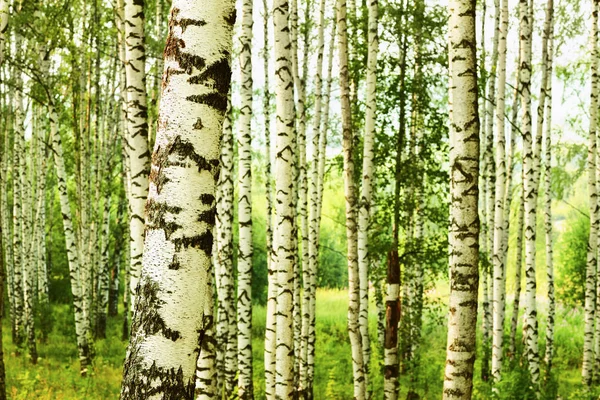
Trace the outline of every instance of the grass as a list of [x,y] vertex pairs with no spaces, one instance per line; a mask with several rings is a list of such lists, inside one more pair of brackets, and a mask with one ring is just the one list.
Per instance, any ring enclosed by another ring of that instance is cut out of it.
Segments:
[[[126,343],[120,340],[121,318],[108,319],[108,339],[95,341],[96,356],[88,378],[80,378],[72,317],[67,306],[54,306],[54,329],[47,342],[38,345],[39,363],[32,366],[25,354],[18,356],[10,337],[10,326],[7,320],[3,323],[5,360],[7,375],[7,391],[10,399],[118,399]],[[318,290],[317,295],[317,344],[315,366],[315,399],[352,399],[352,372],[350,348],[347,330],[347,292],[343,290]],[[543,399],[596,399],[599,393],[586,394],[581,383],[580,373],[583,342],[583,314],[582,310],[559,307],[557,311],[555,340],[556,352],[552,376],[545,386]],[[441,399],[445,358],[446,326],[446,309],[442,299],[447,297],[447,284],[441,284],[437,289],[429,292],[429,303],[435,305],[426,312],[423,330],[423,344],[418,352],[419,364],[412,385],[423,399]],[[499,395],[492,395],[490,384],[481,381],[480,372],[481,355],[477,357],[475,369],[474,386],[474,399],[527,399],[532,397],[526,386],[528,374],[516,359],[505,369]],[[264,369],[263,360],[265,317],[265,308],[256,306],[253,311],[253,369],[256,399],[264,398]],[[375,307],[371,305],[369,320],[373,354],[372,358],[370,388],[376,399],[381,396],[383,386],[382,367],[382,351],[377,343]],[[540,354],[542,358],[545,345],[545,302],[540,300]],[[411,383],[408,376],[401,376],[400,398],[405,398]],[[507,323],[512,307],[510,303],[507,307]],[[480,329],[478,339],[481,344]],[[546,369],[542,365],[542,375]]]

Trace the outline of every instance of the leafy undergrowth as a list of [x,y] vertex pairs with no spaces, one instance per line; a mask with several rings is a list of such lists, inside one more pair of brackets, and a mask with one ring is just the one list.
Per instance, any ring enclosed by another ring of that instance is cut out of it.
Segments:
[[[121,339],[121,316],[109,319],[107,339],[95,341],[96,358],[87,378],[80,378],[72,316],[67,306],[55,306],[53,312],[54,328],[46,344],[38,344],[39,363],[32,366],[25,351],[18,357],[10,336],[10,325],[6,319],[3,325],[8,397],[12,399],[46,399],[51,400],[74,399],[118,399],[119,390],[126,345]],[[317,342],[315,366],[315,399],[352,399],[352,370],[350,348],[347,330],[347,292],[342,290],[319,290],[317,294]],[[544,378],[546,367],[542,363],[542,378],[544,382],[543,399],[571,399],[575,400],[597,399],[600,393],[586,393],[581,384],[580,372],[583,341],[583,314],[581,310],[558,307],[556,322],[556,351],[552,376]],[[441,399],[445,358],[446,329],[445,306],[439,299],[430,299],[422,334],[422,343],[417,354],[419,362],[412,379],[405,373],[400,380],[400,398],[406,398],[410,386],[422,399]],[[534,393],[527,387],[528,375],[525,364],[516,359],[507,364],[497,393],[493,394],[490,384],[481,380],[481,354],[478,355],[475,367],[474,399],[534,399]],[[253,344],[254,361],[253,368],[256,399],[264,399],[264,369],[263,360],[265,317],[265,307],[254,307]],[[372,305],[369,317],[372,353],[369,389],[375,398],[380,398],[383,391],[383,352],[377,342],[376,311]],[[540,352],[542,359],[545,346],[545,305],[540,303]],[[512,307],[507,305],[507,325]],[[509,338],[507,326],[505,342]],[[429,296],[442,296],[441,292]],[[478,344],[482,340],[479,331]],[[521,331],[519,326],[519,347]]]

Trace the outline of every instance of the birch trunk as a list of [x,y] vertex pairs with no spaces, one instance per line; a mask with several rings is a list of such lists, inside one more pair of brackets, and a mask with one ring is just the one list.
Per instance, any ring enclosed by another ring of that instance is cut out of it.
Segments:
[[142,256],[144,244],[144,230],[145,206],[148,193],[148,175],[150,171],[150,152],[148,146],[147,100],[146,91],[144,28],[144,0],[124,0],[124,35],[126,51],[127,107],[127,126],[128,138],[127,142],[129,155],[131,180],[130,189],[130,251],[131,262],[129,275],[131,297],[130,306],[133,313],[136,294],[142,263]]
[[597,151],[597,142],[596,138],[597,132],[598,94],[598,15],[600,4],[600,0],[594,0],[592,17],[592,25],[590,38],[591,68],[591,89],[588,158],[588,180],[589,202],[590,230],[587,251],[586,281],[585,288],[585,315],[584,338],[582,370],[582,378],[584,385],[590,387],[594,376],[594,327],[596,294],[595,285],[597,266],[597,235],[599,222],[599,209],[596,173]]
[[295,392],[293,371],[294,363],[293,312],[294,248],[295,217],[293,180],[296,157],[295,151],[296,143],[293,130],[294,122],[294,101],[291,45],[289,31],[290,6],[287,0],[275,0],[273,5],[274,43],[276,90],[276,144],[275,175],[276,210],[274,245],[275,268],[277,277],[276,314],[276,381],[275,396],[279,399],[291,398]]
[[265,88],[263,109],[265,124],[265,129],[266,177],[267,204],[266,217],[267,221],[266,234],[267,263],[268,269],[267,307],[264,356],[265,378],[265,397],[269,400],[275,399],[276,377],[276,337],[277,323],[276,319],[277,301],[277,279],[276,260],[274,260],[273,235],[273,198],[271,186],[272,177],[270,128],[271,124],[271,96],[269,88],[270,77],[269,68],[269,8],[267,0],[263,0],[263,28],[264,38],[263,61]]
[[252,257],[253,253],[252,240],[252,187],[251,168],[252,156],[251,129],[253,89],[252,72],[252,60],[251,56],[253,17],[252,12],[253,0],[243,0],[242,5],[241,32],[240,40],[241,48],[239,59],[241,70],[241,82],[240,95],[241,99],[239,121],[238,148],[239,153],[238,164],[238,210],[239,232],[238,265],[237,310],[238,350],[238,395],[241,400],[252,399],[254,395],[252,375],[252,342],[251,338],[252,326]]
[[359,321],[360,295],[359,297],[360,281],[358,266],[357,225],[357,213],[356,190],[354,182],[354,166],[352,121],[350,97],[350,87],[348,63],[348,37],[346,0],[337,0],[338,45],[338,55],[340,70],[340,92],[342,123],[342,139],[344,171],[344,192],[346,200],[346,225],[349,303],[348,308],[348,326],[352,355],[352,360],[354,395],[355,400],[363,400],[366,396],[364,359]]
[[326,0],[320,0],[319,15],[317,54],[315,77],[315,99],[312,131],[313,135],[312,140],[313,156],[310,171],[310,188],[308,233],[308,264],[304,288],[302,307],[302,340],[300,356],[299,385],[299,398],[304,399],[313,399],[312,382],[308,376],[309,364],[308,359],[312,342],[312,350],[314,350],[314,328],[311,308],[312,300],[316,293],[315,276],[318,263],[318,218],[317,214],[318,206],[318,193],[319,179],[318,168],[320,153],[319,143],[321,132],[320,128],[322,116],[323,90],[323,75],[324,37]]
[[[485,122],[483,126],[485,130],[485,147],[484,160],[485,166],[484,170],[485,176],[484,181],[486,186],[485,195],[486,220],[484,219],[486,259],[483,278],[484,300],[484,318],[482,375],[483,380],[487,380],[489,376],[489,362],[492,349],[490,338],[493,330],[494,282],[492,278],[494,262],[495,208],[496,199],[495,186],[494,139],[494,115],[495,110],[497,70],[499,54],[500,26],[500,0],[494,0],[495,9],[493,43],[491,57],[491,64],[487,84],[485,114]],[[485,298],[489,299],[486,304]]]
[[[545,141],[544,163],[545,189],[545,221],[546,262],[548,285],[548,300],[549,304],[546,331],[546,344],[545,359],[547,367],[545,376],[549,377],[551,372],[554,352],[554,332],[556,308],[554,281],[553,259],[552,218],[552,158],[551,154],[552,146],[552,88],[553,66],[554,38],[554,27],[552,15],[551,15],[546,34],[548,43],[546,66],[548,79],[546,87],[546,98]],[[550,0],[548,6],[548,12],[553,13],[553,2]]]
[[87,373],[87,368],[91,361],[91,354],[88,333],[90,331],[89,324],[89,320],[84,312],[81,284],[81,270],[78,250],[76,244],[75,232],[73,228],[72,217],[67,187],[67,178],[63,153],[64,153],[60,134],[58,130],[58,117],[51,99],[49,99],[48,111],[49,115],[51,131],[51,135],[58,185],[59,197],[65,235],[66,248],[70,274],[71,290],[73,297],[73,302],[75,313],[75,327],[78,352],[80,363],[80,374],[85,377]]
[[237,334],[236,305],[234,293],[233,266],[233,215],[234,193],[233,177],[234,159],[234,138],[232,130],[232,120],[230,99],[228,104],[223,124],[223,134],[220,159],[221,169],[219,176],[217,196],[217,263],[219,275],[218,301],[220,318],[224,320],[223,325],[218,331],[218,337],[225,344],[219,349],[224,353],[224,388],[226,399],[231,397],[237,384],[236,374],[237,370]]
[[[24,156],[23,141],[24,134],[23,121],[22,94],[21,96],[22,84],[21,73],[13,69],[17,89],[14,94],[14,128],[13,167],[13,243],[12,243],[14,251],[13,295],[15,305],[14,309],[15,337],[15,344],[17,347],[17,355],[21,350],[25,339],[23,334],[24,316],[23,269],[24,268],[23,235],[23,226],[24,222],[22,218],[23,198],[23,182],[22,175],[24,172],[22,168],[22,160]],[[16,38],[17,47],[20,39]]]
[[[532,135],[531,108],[531,68],[532,24],[528,0],[520,0],[520,14],[521,66],[522,114],[521,129],[523,137],[523,155],[525,214],[526,284],[525,309],[525,321],[523,330],[526,334],[525,343],[525,351],[527,355],[528,365],[534,390],[538,393],[539,373],[538,330],[536,303],[536,248],[535,250],[537,192],[535,177],[537,172]],[[542,82],[542,88],[546,87]]]
[[503,343],[505,311],[505,285],[506,279],[504,259],[504,239],[505,211],[511,205],[506,203],[506,171],[505,148],[505,117],[506,67],[508,19],[508,0],[502,0],[500,33],[499,37],[498,86],[496,98],[496,171],[493,255],[494,278],[493,285],[493,329],[492,352],[492,376],[495,382],[500,381],[503,356]]
[[368,234],[369,222],[373,185],[373,167],[375,132],[376,114],[376,84],[378,41],[378,0],[369,0],[368,13],[368,51],[366,84],[367,88],[365,127],[363,146],[362,184],[359,206],[357,234],[358,238],[357,245],[359,288],[359,325],[362,342],[363,357],[365,381],[364,385],[368,388],[369,363],[371,354],[368,324],[368,315],[369,297],[368,293],[369,283],[368,277],[369,263]]
[[477,96],[475,13],[475,0],[451,0],[449,4],[450,18],[449,22],[450,114],[450,191],[451,195],[449,236],[450,252],[450,290],[447,353],[443,395],[443,399],[471,399],[473,367],[476,349],[475,332],[476,334],[479,249],[478,183],[479,167],[479,124]]
[[226,109],[231,73],[230,65],[231,39],[235,15],[234,4],[229,1],[192,3],[182,0],[172,2],[168,39],[165,48],[165,65],[156,144],[154,153],[148,202],[142,275],[135,307],[130,343],[126,357],[121,399],[159,399],[164,398],[193,399],[197,361],[206,331],[212,328],[213,318],[211,257],[215,216],[215,194],[218,174],[222,123]]

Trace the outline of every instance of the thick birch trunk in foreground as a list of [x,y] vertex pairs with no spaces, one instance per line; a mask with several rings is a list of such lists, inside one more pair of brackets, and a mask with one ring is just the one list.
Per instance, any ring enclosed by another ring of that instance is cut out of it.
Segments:
[[237,306],[238,352],[238,395],[241,400],[253,398],[252,363],[252,342],[251,338],[252,326],[252,256],[253,252],[252,237],[252,202],[251,191],[252,185],[251,172],[252,150],[251,138],[252,93],[253,86],[252,75],[252,61],[251,57],[253,20],[252,11],[253,4],[252,0],[244,0],[242,4],[241,31],[240,41],[241,49],[239,60],[241,69],[240,108],[238,142],[238,210],[239,232],[238,265]]
[[346,200],[346,225],[349,303],[348,308],[348,328],[352,353],[352,363],[354,387],[354,399],[359,400],[365,399],[366,395],[365,378],[365,370],[364,366],[361,334],[359,326],[359,307],[360,303],[359,292],[360,279],[358,273],[357,219],[356,189],[354,182],[354,166],[352,120],[350,98],[350,88],[348,62],[348,37],[346,0],[337,0],[338,46],[338,56],[340,68],[340,90],[342,122],[342,139],[344,166],[344,192]]
[[591,67],[591,92],[588,158],[588,180],[589,202],[590,228],[587,250],[586,278],[585,289],[585,317],[582,371],[582,380],[584,385],[591,386],[593,378],[594,348],[593,350],[594,336],[595,302],[595,290],[597,250],[597,235],[599,220],[596,174],[597,150],[596,146],[598,103],[598,17],[600,0],[594,0],[594,6],[590,39]]
[[376,84],[378,41],[378,0],[369,0],[368,13],[368,51],[366,84],[367,88],[365,127],[363,147],[362,185],[359,203],[358,224],[358,240],[357,244],[360,306],[359,307],[359,324],[362,342],[365,382],[365,386],[368,387],[368,378],[370,355],[370,344],[368,324],[368,306],[369,302],[368,289],[369,252],[368,247],[368,233],[373,184],[373,167],[375,132],[376,114]]
[[510,204],[506,205],[506,171],[505,148],[505,104],[506,82],[506,67],[508,19],[508,0],[502,0],[499,46],[498,75],[498,85],[496,99],[496,139],[495,143],[496,149],[495,213],[494,220],[493,261],[493,304],[492,375],[494,381],[500,381],[503,356],[503,345],[505,306],[505,285],[506,279],[504,259],[504,234],[505,215],[506,210],[510,211]]
[[274,42],[276,89],[276,142],[275,177],[276,209],[274,245],[275,268],[277,277],[276,318],[276,399],[292,398],[294,391],[294,377],[293,307],[294,249],[295,218],[293,180],[296,156],[294,151],[296,147],[294,132],[294,102],[290,36],[288,31],[289,11],[289,4],[287,0],[275,0],[273,6]]
[[146,199],[148,194],[148,175],[150,171],[150,153],[148,145],[147,99],[146,90],[145,59],[144,30],[144,0],[125,0],[124,9],[124,23],[126,55],[127,103],[127,140],[130,165],[131,182],[130,187],[130,251],[131,255],[130,278],[130,288],[131,296],[130,305],[132,312],[135,301],[136,290],[142,265],[142,255],[144,243],[144,224]]
[[450,17],[449,21],[450,113],[450,197],[451,195],[449,236],[450,252],[450,289],[447,352],[443,395],[443,399],[470,399],[472,391],[473,365],[476,351],[476,334],[479,249],[478,184],[479,166],[479,122],[477,96],[475,13],[476,6],[474,0],[451,0],[449,4]]
[[172,4],[165,54],[165,70],[159,115],[160,119],[153,159],[145,232],[143,267],[133,320],[130,343],[126,357],[121,399],[193,399],[197,360],[205,332],[212,327],[213,321],[211,252],[213,244],[212,232],[215,221],[215,192],[218,173],[222,123],[226,109],[231,73],[230,69],[231,39],[235,15],[234,3],[228,1],[191,3],[183,0],[175,0]]

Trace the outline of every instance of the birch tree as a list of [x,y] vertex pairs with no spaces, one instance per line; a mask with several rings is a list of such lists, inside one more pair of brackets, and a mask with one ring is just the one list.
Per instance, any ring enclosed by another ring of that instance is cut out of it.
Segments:
[[364,357],[363,358],[362,342],[359,321],[359,313],[360,301],[359,294],[360,280],[358,268],[356,190],[354,182],[354,165],[352,121],[350,97],[350,85],[348,65],[348,44],[347,13],[346,0],[337,0],[338,48],[340,91],[342,123],[342,138],[344,173],[344,192],[346,200],[346,226],[349,300],[348,311],[348,328],[352,353],[352,364],[354,384],[354,399],[361,400],[366,397]]
[[450,255],[450,290],[447,353],[443,395],[443,399],[470,399],[472,391],[473,364],[475,356],[475,338],[477,315],[477,307],[479,247],[478,186],[479,162],[479,127],[476,65],[475,0],[450,0],[449,5],[449,52],[450,84],[449,96],[450,106],[450,220],[449,233]]
[[370,357],[370,344],[368,324],[368,306],[369,302],[368,287],[369,252],[368,241],[368,233],[373,184],[373,166],[376,113],[376,84],[378,41],[378,0],[370,0],[368,6],[368,45],[367,76],[366,80],[367,90],[365,125],[365,129],[363,141],[363,152],[362,183],[359,203],[357,252],[358,260],[359,294],[359,325],[362,342],[365,384],[368,388],[368,368]]
[[175,0],[172,4],[165,52],[163,84],[159,115],[160,120],[153,159],[146,221],[143,266],[133,320],[130,343],[126,357],[121,399],[155,399],[166,398],[193,399],[194,393],[196,364],[205,331],[212,328],[213,320],[211,258],[215,212],[215,190],[218,173],[222,124],[226,108],[231,75],[230,60],[235,9],[231,1],[191,3],[181,0]]
[[294,390],[294,377],[293,304],[294,254],[295,212],[294,185],[293,180],[296,158],[295,150],[296,146],[293,129],[294,119],[294,101],[291,45],[289,31],[290,6],[288,0],[274,0],[273,7],[274,44],[276,96],[276,138],[275,181],[276,205],[275,232],[273,244],[277,278],[276,315],[276,398],[292,398]]
[[147,99],[146,90],[144,30],[144,0],[124,0],[124,35],[126,52],[127,106],[127,129],[128,135],[127,142],[130,165],[130,235],[131,239],[130,250],[131,265],[129,273],[131,297],[130,304],[132,312],[135,301],[135,296],[141,269],[144,240],[144,209],[148,192],[148,176],[150,169],[150,153],[148,145]]
[[506,40],[508,27],[508,0],[502,0],[500,22],[498,72],[498,86],[496,98],[496,170],[493,257],[494,276],[493,287],[493,329],[492,352],[492,374],[494,381],[500,381],[503,354],[504,317],[505,303],[505,293],[504,236],[504,228],[505,220],[504,215],[506,208],[510,209],[506,202],[506,177],[505,142],[505,103],[506,81],[506,62],[507,44]]
[[252,182],[251,173],[252,151],[251,121],[252,117],[252,92],[253,88],[252,73],[252,60],[251,56],[253,19],[252,10],[253,4],[252,0],[244,0],[242,4],[241,33],[240,39],[241,49],[239,57],[241,72],[241,85],[240,92],[241,98],[239,122],[238,147],[238,207],[239,239],[238,262],[237,306],[238,336],[238,394],[241,399],[253,399],[252,362],[252,263]]

